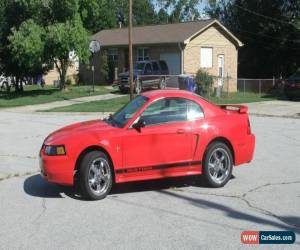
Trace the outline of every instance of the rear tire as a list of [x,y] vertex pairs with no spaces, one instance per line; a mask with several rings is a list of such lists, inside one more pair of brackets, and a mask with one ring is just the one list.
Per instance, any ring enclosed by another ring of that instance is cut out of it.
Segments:
[[83,158],[81,162],[79,171],[80,171],[79,179],[80,181],[80,186],[82,194],[86,199],[93,200],[99,200],[105,198],[110,191],[112,187],[113,179],[113,172],[111,164],[107,156],[103,152],[99,151],[93,151],[86,154]]
[[206,151],[204,159],[203,168],[203,175],[204,179],[208,186],[216,188],[223,187],[229,180],[231,178],[233,166],[233,159],[231,150],[229,149],[227,145],[221,142],[214,142],[209,145]]

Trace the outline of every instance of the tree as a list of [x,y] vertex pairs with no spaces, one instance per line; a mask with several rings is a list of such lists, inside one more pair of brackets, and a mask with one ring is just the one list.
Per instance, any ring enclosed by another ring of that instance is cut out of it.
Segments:
[[210,16],[218,19],[237,36],[238,36],[245,45],[240,49],[239,58],[239,76],[244,77],[258,77],[287,76],[295,71],[299,67],[300,59],[300,29],[296,26],[295,21],[299,20],[300,12],[300,2],[296,0],[234,0],[230,1],[223,0],[219,1],[211,1],[207,12]]
[[[133,25],[143,25],[156,24],[157,22],[157,15],[154,8],[153,1],[149,0],[134,0],[133,3],[132,10],[133,8]],[[116,18],[117,22],[122,24],[123,26],[127,26],[128,24],[128,1],[120,0],[111,0],[112,2],[113,8],[115,11]]]
[[[19,79],[21,78],[21,74],[22,68],[18,67],[14,60],[9,46],[10,46],[9,36],[11,35],[13,28],[18,29],[21,24],[25,21],[30,18],[28,12],[29,12],[24,5],[24,1],[20,0],[11,1],[9,0],[2,0],[1,3],[1,10],[2,14],[1,18],[0,35],[0,60],[2,64],[1,71],[5,74],[9,76],[11,75],[16,77],[16,91],[22,90],[22,82],[19,86]],[[29,0],[27,4],[29,5]]]
[[103,29],[113,28],[116,27],[117,23],[117,19],[116,14],[113,7],[113,2],[108,0],[80,0],[79,3],[79,11],[84,27],[92,34],[97,32]]
[[45,46],[46,55],[46,59],[50,62],[54,62],[58,70],[60,77],[60,87],[62,90],[65,86],[67,70],[71,63],[69,56],[69,52],[74,51],[81,61],[87,63],[89,57],[88,44],[89,40],[87,31],[86,31],[83,26],[80,18],[78,14],[73,20],[68,20],[64,23],[55,23],[46,27]]
[[50,1],[38,0],[18,0],[12,1],[8,0],[4,0],[3,5],[3,17],[0,12],[0,41],[2,42],[0,48],[0,57],[3,64],[3,69],[6,74],[15,76],[17,80],[16,91],[22,90],[22,83],[18,80],[25,76],[32,75],[41,74],[43,65],[47,65],[51,63],[55,63],[59,72],[60,77],[61,89],[65,87],[67,67],[71,64],[69,57],[69,52],[74,51],[81,61],[87,62],[89,56],[88,47],[89,36],[82,23],[79,13],[79,7],[78,0],[54,0]]
[[31,18],[20,25],[19,31],[14,28],[12,29],[12,33],[8,39],[10,43],[9,47],[11,52],[12,57],[12,61],[16,63],[17,67],[21,70],[20,75],[32,75],[38,71],[42,72],[42,65],[44,61],[44,37],[45,33],[43,28],[35,23]]
[[167,24],[169,21],[169,16],[166,10],[162,8],[158,11],[157,16],[157,22],[160,24]]
[[200,17],[199,8],[199,4],[202,0],[158,0],[158,3],[161,7],[159,11],[160,15],[157,17],[159,18],[163,17],[164,21],[166,17],[166,13],[169,13],[168,19],[167,19],[169,23],[174,23],[186,21],[191,21],[196,20]]

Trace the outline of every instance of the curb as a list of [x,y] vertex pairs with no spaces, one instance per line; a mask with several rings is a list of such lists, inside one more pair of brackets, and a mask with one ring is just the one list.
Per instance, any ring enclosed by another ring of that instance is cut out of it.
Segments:
[[250,111],[249,115],[260,117],[268,117],[283,118],[296,119],[300,119],[300,115],[275,115],[271,114],[255,113],[251,113]]

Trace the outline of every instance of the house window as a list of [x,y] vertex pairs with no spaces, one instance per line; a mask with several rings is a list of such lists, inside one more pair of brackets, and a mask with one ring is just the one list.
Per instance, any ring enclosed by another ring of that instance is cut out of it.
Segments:
[[202,49],[201,47],[200,54],[200,67],[203,68],[211,68],[213,64],[212,59],[213,52],[213,48],[203,47]]
[[149,49],[147,48],[138,48],[137,51],[137,61],[142,61],[149,60]]
[[108,59],[108,61],[113,62],[117,62],[118,60],[118,49],[114,48],[110,48],[112,49],[108,49],[107,53]]

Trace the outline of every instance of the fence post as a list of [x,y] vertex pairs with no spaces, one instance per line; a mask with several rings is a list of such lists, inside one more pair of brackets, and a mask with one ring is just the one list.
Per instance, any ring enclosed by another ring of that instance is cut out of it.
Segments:
[[261,97],[261,79],[259,79],[259,94]]
[[272,85],[274,89],[275,83],[275,76],[273,76],[273,82]]
[[246,86],[244,85],[246,85],[245,81],[247,80],[243,79],[243,94],[245,97],[245,90]]

